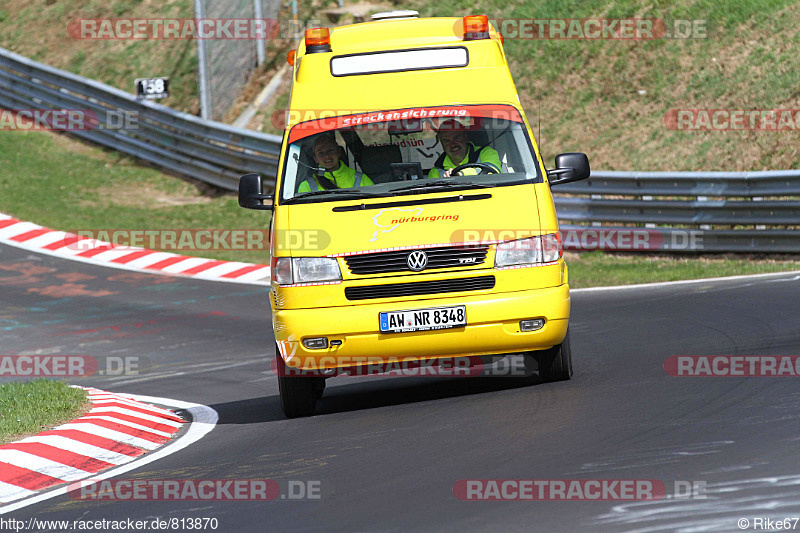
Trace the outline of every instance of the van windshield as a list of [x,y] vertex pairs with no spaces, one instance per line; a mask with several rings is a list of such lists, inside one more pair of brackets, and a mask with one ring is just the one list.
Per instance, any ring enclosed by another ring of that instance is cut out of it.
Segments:
[[419,108],[342,115],[302,122],[292,128],[282,177],[281,199],[291,203],[318,202],[377,196],[391,196],[443,190],[500,186],[542,181],[541,173],[519,112],[509,105],[475,105]]

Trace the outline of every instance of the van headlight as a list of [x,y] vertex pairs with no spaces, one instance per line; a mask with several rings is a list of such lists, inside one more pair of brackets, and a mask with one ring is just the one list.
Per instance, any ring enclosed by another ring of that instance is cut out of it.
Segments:
[[495,267],[504,267],[516,265],[537,264],[556,262],[563,254],[561,239],[559,232],[545,235],[505,242],[497,245],[495,252]]
[[286,285],[298,283],[304,283],[328,281],[336,281],[342,279],[341,272],[337,260],[333,258],[315,257],[285,258],[274,258],[272,268],[273,278],[279,285]]

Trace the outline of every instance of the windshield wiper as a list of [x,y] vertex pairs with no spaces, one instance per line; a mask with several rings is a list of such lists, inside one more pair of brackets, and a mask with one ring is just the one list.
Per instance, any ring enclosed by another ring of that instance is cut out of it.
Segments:
[[356,198],[379,197],[386,196],[385,194],[373,193],[365,191],[342,189],[333,189],[329,190],[310,191],[299,194],[288,200],[287,203],[291,203],[297,200],[325,194],[341,194]]
[[389,190],[394,193],[398,192],[418,190],[430,188],[451,188],[455,187],[462,188],[490,188],[495,187],[495,185],[489,184],[481,184],[470,182],[462,182],[439,180],[419,180],[419,183],[412,185]]

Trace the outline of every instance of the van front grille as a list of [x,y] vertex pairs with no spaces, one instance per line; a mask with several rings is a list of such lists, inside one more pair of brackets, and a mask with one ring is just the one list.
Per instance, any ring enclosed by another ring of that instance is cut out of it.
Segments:
[[420,295],[448,293],[492,289],[495,285],[495,276],[484,276],[430,281],[349,287],[345,288],[345,295],[348,300],[358,300]]
[[408,264],[408,257],[410,253],[419,250],[424,251],[427,256],[427,264],[423,270],[475,266],[484,263],[488,249],[488,245],[478,246],[458,246],[425,248],[361,254],[344,257],[350,272],[359,275],[408,271],[412,271]]

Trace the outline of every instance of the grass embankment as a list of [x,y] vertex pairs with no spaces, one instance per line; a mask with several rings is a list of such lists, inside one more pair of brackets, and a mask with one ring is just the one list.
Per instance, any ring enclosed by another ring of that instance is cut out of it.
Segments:
[[[670,110],[695,109],[760,110],[800,108],[799,76],[800,58],[796,51],[800,41],[800,4],[787,0],[670,0],[644,6],[633,0],[591,0],[566,4],[560,0],[531,2],[492,0],[427,2],[412,0],[401,8],[418,10],[422,16],[455,16],[484,13],[495,19],[660,19],[671,29],[676,20],[696,22],[700,37],[684,39],[625,40],[534,39],[506,38],[504,46],[522,103],[535,129],[541,121],[539,144],[546,165],[560,152],[579,151],[589,154],[593,168],[608,170],[683,170],[738,171],[797,168],[800,163],[799,123],[793,131],[679,131],[668,128],[664,118]],[[284,84],[267,110],[259,115],[264,132],[279,133],[271,121],[274,113],[288,106],[289,83]]]
[[533,2],[494,0],[425,2],[421,0],[410,0],[405,9],[416,9],[424,16],[447,16],[486,13],[493,18],[534,19],[643,18],[664,20],[668,26],[676,19],[698,21],[706,28],[706,38],[641,40],[506,39],[504,46],[522,103],[532,124],[536,123],[541,98],[541,136],[539,140],[545,162],[551,164],[557,152],[580,151],[589,154],[593,168],[609,170],[715,170],[738,171],[797,168],[800,163],[799,123],[793,131],[677,131],[666,128],[665,114],[674,109],[800,109],[800,54],[796,54],[800,40],[800,4],[791,0],[671,0],[647,3],[631,0],[590,0],[566,3],[560,0],[544,0]]
[[76,19],[120,19],[193,18],[194,12],[192,0],[166,0],[159,2],[144,2],[140,0],[119,0],[101,1],[97,0],[65,1],[41,0],[4,0],[0,5],[0,46],[37,61],[100,81],[133,94],[135,78],[166,76],[170,78],[170,97],[162,102],[170,107],[195,114],[199,112],[197,73],[196,41],[168,39],[151,40],[141,39],[117,40],[72,38],[68,32],[68,23]]
[[[670,0],[647,4],[632,0],[590,0],[566,4],[560,0],[530,2],[493,0],[428,2],[409,0],[401,8],[418,10],[422,16],[459,16],[472,13],[487,13],[493,18],[529,19],[638,18],[698,21],[706,37],[650,40],[506,39],[505,48],[523,105],[532,123],[537,123],[541,104],[541,136],[539,140],[546,163],[559,152],[582,151],[590,155],[593,167],[612,170],[751,170],[796,168],[800,162],[800,147],[796,141],[797,131],[675,131],[667,128],[664,118],[671,109],[800,109],[799,77],[800,5],[790,0]],[[56,2],[49,0],[6,0],[0,7],[0,45],[29,57],[132,92],[135,77],[169,75],[172,95],[162,103],[195,114],[198,110],[195,40],[81,40],[68,37],[67,22],[82,18],[192,18],[194,5],[189,0],[169,0],[157,4],[135,0]],[[256,71],[236,107],[241,108],[257,94],[294,44],[290,38],[269,42],[266,66]],[[288,79],[265,112],[250,124],[276,134],[271,115],[288,104]],[[328,4],[322,0],[300,0],[300,19],[315,18],[328,25],[323,13]],[[375,11],[385,9],[389,2],[375,2]],[[285,7],[278,18],[290,18]],[[345,15],[339,23],[352,20]]]
[[[80,27],[74,22],[83,19],[190,19],[195,17],[193,0],[166,0],[159,2],[136,0],[89,0],[71,1],[39,0],[3,0],[0,4],[0,46],[37,61],[102,82],[130,93],[134,93],[134,79],[166,75],[170,80],[170,97],[158,102],[172,108],[197,115],[200,109],[197,69],[197,41],[192,39],[80,39],[70,34],[69,29]],[[285,53],[294,46],[287,23],[291,17],[286,6],[282,6],[278,16],[281,32],[278,39],[267,42],[267,58],[264,64],[254,69],[246,86],[223,121],[230,122],[252,101],[284,62]],[[304,18],[314,17],[322,4],[320,0],[301,0],[297,3]]]
[[72,388],[61,382],[41,379],[23,383],[10,383],[0,384],[0,444],[9,443],[54,427],[81,416],[87,412],[91,405],[84,390]]

